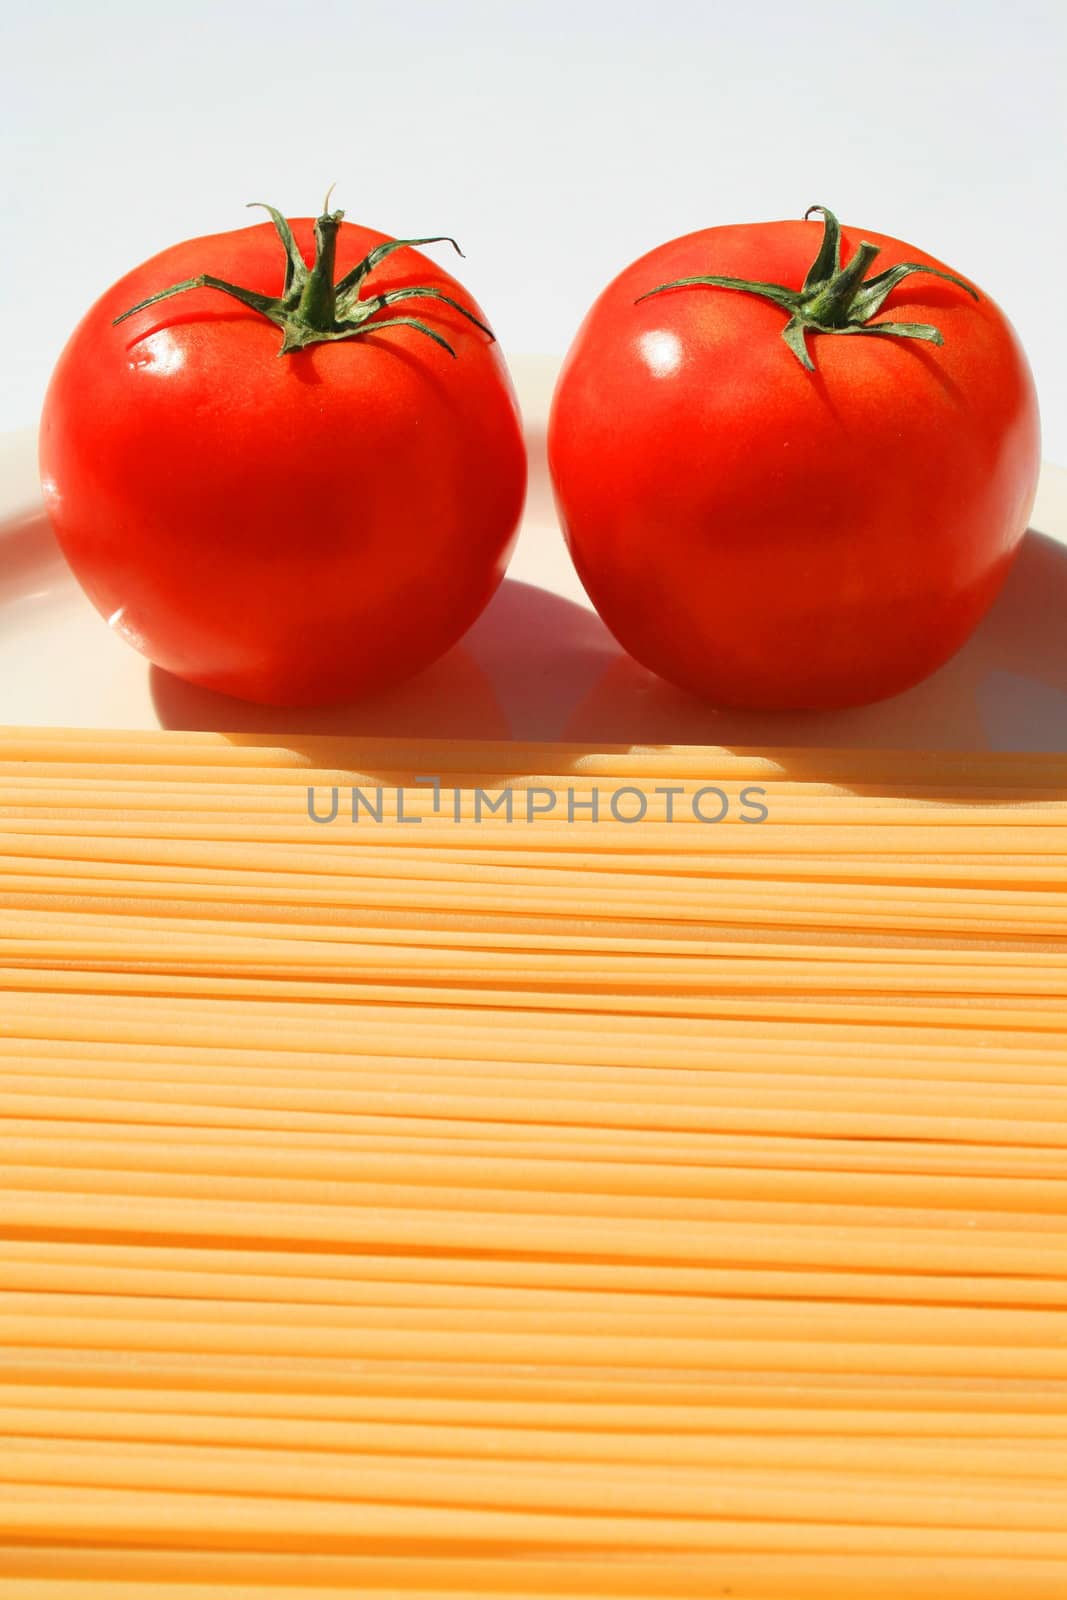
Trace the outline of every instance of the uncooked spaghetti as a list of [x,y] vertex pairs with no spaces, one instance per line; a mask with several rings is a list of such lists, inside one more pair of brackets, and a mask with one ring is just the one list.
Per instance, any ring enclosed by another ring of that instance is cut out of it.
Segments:
[[0,733],[0,1158],[4,1170],[0,1251],[0,1573],[12,1598],[323,1596],[739,1596],[750,1600],[1061,1599],[1067,1570],[1067,758],[1041,756],[490,745],[18,729]]

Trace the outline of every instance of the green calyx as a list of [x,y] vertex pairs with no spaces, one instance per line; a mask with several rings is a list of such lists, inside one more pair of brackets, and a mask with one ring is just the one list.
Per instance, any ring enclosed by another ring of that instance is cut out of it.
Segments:
[[161,301],[193,289],[208,287],[230,296],[280,327],[283,336],[279,356],[320,342],[346,340],[400,326],[414,328],[455,357],[456,351],[440,333],[418,318],[406,315],[375,319],[380,312],[404,302],[419,300],[442,302],[457,311],[493,340],[492,331],[453,297],[433,286],[412,286],[363,297],[363,286],[378,265],[396,250],[441,242],[450,244],[462,256],[457,241],[446,236],[388,241],[375,247],[339,281],[334,280],[337,235],[345,212],[329,212],[329,193],[314,226],[315,260],[310,269],[297,246],[288,221],[272,206],[263,206],[270,216],[286,254],[286,270],[282,294],[274,298],[205,273],[163,289],[113,319],[116,324]]
[[672,289],[699,286],[730,289],[759,296],[778,306],[789,315],[781,337],[806,370],[815,371],[807,341],[807,334],[857,334],[917,339],[941,346],[944,338],[938,328],[929,324],[892,321],[872,322],[893,289],[910,274],[923,273],[944,279],[965,290],[976,301],[979,297],[973,286],[949,272],[916,263],[899,263],[868,279],[865,275],[879,253],[879,247],[863,240],[846,266],[841,266],[841,233],[838,218],[824,206],[811,206],[804,217],[820,212],[824,226],[820,248],[800,290],[774,284],[713,275],[689,277],[660,285],[639,298],[639,302]]

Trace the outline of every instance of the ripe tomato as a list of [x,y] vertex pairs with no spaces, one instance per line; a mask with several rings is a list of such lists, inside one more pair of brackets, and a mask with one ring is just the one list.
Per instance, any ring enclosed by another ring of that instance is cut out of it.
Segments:
[[[273,222],[179,244],[138,267],[105,293],[74,332],[55,369],[41,419],[40,458],[45,499],[61,546],[87,593],[112,626],[159,666],[210,689],[273,704],[325,703],[372,690],[429,664],[462,635],[494,593],[511,552],[525,492],[526,462],[517,407],[504,362],[470,294],[427,257],[330,213],[290,224],[272,210]],[[233,293],[204,284],[205,272]]]
[[[1040,465],[1038,419],[1032,378],[1012,329],[997,306],[931,258],[892,238],[844,229],[825,211],[822,226],[806,221],[712,228],[670,242],[629,266],[595,301],[575,339],[558,381],[549,424],[549,461],[565,536],[589,596],[618,641],[649,669],[720,704],[769,709],[840,707],[901,692],[941,665],[962,644],[998,592],[1026,526]],[[865,276],[878,253],[880,272]]]

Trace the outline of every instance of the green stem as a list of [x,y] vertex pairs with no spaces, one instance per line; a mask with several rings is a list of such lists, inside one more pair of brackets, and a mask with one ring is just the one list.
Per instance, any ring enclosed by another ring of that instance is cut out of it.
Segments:
[[977,301],[979,297],[972,285],[942,269],[909,262],[897,264],[870,280],[865,275],[878,255],[880,247],[862,240],[849,263],[840,267],[840,225],[834,214],[824,207],[813,207],[824,219],[821,245],[800,289],[772,283],[713,275],[692,276],[662,284],[638,297],[637,303],[669,290],[699,287],[739,291],[769,300],[786,312],[789,318],[781,334],[793,355],[809,372],[815,369],[807,343],[806,334],[866,334],[944,343],[939,329],[927,324],[872,320],[894,288],[908,276],[920,272],[951,282]]
[[879,253],[878,247],[863,240],[848,265],[832,276],[826,285],[804,300],[803,305],[806,320],[828,327],[839,328],[847,325],[854,296],[867,271]]
[[337,238],[344,212],[320,214],[314,225],[315,244],[316,248],[315,261],[299,299],[296,315],[308,330],[325,332],[334,331],[336,324],[336,305],[334,278]]
[[337,241],[344,213],[328,211],[329,195],[314,225],[315,260],[308,270],[285,218],[272,207],[266,206],[287,258],[285,285],[281,297],[268,296],[205,273],[160,290],[113,319],[116,324],[163,300],[192,289],[208,287],[228,295],[282,329],[280,356],[319,342],[345,340],[398,327],[408,327],[420,333],[455,358],[456,353],[449,341],[419,318],[393,316],[376,320],[377,314],[403,300],[419,298],[445,304],[459,313],[491,341],[495,336],[465,305],[435,286],[414,285],[363,298],[360,289],[376,268],[396,250],[429,243],[448,242],[458,251],[455,241],[443,236],[387,241],[374,247],[340,282],[334,281]]

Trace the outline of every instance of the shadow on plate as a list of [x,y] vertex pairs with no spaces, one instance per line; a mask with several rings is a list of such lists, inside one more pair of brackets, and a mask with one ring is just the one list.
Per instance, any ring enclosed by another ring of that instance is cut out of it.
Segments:
[[341,706],[325,708],[278,708],[256,705],[191,685],[153,666],[150,687],[160,723],[164,728],[278,735],[291,749],[299,749],[301,736],[313,739],[326,735],[414,740],[439,738],[514,742],[558,739],[576,703],[619,652],[600,620],[586,609],[535,586],[505,579],[489,607],[463,640],[430,668],[384,693]]
[[[734,748],[759,747],[777,750],[787,771],[803,777],[817,772],[806,752],[831,748],[878,750],[1062,752],[1067,729],[1067,548],[1031,529],[998,601],[965,646],[939,671],[910,691],[872,706],[827,713],[764,713],[718,710],[654,677],[630,658],[618,653],[566,724],[562,738],[592,745],[616,742],[718,744]],[[1067,790],[1067,758],[1057,790]]]
[[1059,751],[1067,728],[1067,548],[1031,530],[999,601],[965,647],[940,671],[911,691],[878,705],[833,713],[765,714],[717,710],[654,677],[622,652],[593,612],[534,586],[508,579],[467,637],[434,666],[388,693],[343,707],[306,711],[259,707],[201,690],[153,668],[152,688],[159,719],[165,727],[277,734],[295,749],[302,734],[527,741],[560,740],[587,749],[610,744],[706,744],[777,749],[787,770],[801,776],[816,772],[807,751],[830,748],[930,751]]

